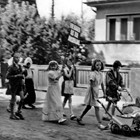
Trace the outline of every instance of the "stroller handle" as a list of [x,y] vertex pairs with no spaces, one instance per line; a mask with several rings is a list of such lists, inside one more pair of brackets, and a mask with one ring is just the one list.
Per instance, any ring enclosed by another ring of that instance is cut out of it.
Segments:
[[133,98],[130,93],[127,89],[123,89],[124,93],[125,91],[131,99],[132,102],[133,100]]
[[98,103],[101,104],[101,105],[107,114],[112,118],[112,115],[109,113],[104,105],[99,99],[104,98],[105,98],[103,95],[101,98],[100,96],[97,100]]
[[105,96],[100,96],[102,97],[98,97],[97,101],[99,99],[105,99],[106,97]]

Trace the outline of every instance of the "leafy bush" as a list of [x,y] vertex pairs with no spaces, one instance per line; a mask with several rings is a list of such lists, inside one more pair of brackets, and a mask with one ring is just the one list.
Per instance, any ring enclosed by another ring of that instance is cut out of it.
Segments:
[[5,50],[5,55],[6,57],[8,53],[9,58],[10,57],[12,53],[18,51],[22,53],[23,57],[26,57],[29,53],[32,58],[34,63],[39,64],[45,64],[52,59],[51,53],[53,55],[53,59],[59,60],[60,59],[57,53],[57,48],[52,45],[57,35],[57,30],[55,30],[55,27],[51,20],[46,21],[45,19],[38,17],[40,16],[35,16],[37,11],[35,5],[28,5],[30,4],[23,2],[20,6],[18,3],[9,1],[9,2],[5,8],[1,10],[0,17],[1,15],[1,31],[0,31],[2,46]]
[[[73,58],[74,56],[75,62],[79,61],[84,60],[88,57],[88,52],[86,47],[84,46],[76,46],[68,41],[68,38],[70,30],[70,22],[72,22],[78,25],[79,25],[79,18],[76,16],[72,14],[62,18],[61,20],[48,19],[40,18],[37,14],[37,10],[35,5],[31,5],[27,2],[23,2],[19,4],[10,0],[8,4],[7,4],[5,8],[0,8],[1,24],[0,36],[1,38],[1,46],[4,51],[4,55],[1,57],[10,58],[13,53],[17,51],[22,53],[22,57],[24,58],[28,56],[29,54],[32,59],[34,64],[48,64],[49,61],[53,59],[58,61],[58,63],[61,63],[61,56],[64,55],[72,55]],[[76,48],[77,50],[74,49]]]

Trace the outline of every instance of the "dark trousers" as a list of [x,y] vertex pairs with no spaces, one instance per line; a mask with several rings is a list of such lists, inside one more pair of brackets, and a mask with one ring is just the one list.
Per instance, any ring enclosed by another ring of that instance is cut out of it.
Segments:
[[25,82],[26,87],[26,91],[25,94],[28,94],[26,98],[24,100],[24,104],[31,104],[35,103],[36,99],[35,89],[34,88],[34,84],[32,79],[26,79]]

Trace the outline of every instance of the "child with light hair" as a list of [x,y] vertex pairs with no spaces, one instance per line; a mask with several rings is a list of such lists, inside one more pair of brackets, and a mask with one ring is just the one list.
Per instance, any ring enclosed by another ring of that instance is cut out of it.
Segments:
[[59,85],[59,80],[62,75],[62,73],[59,69],[59,66],[57,62],[53,60],[54,61],[50,61],[49,64],[47,71],[48,71],[48,83],[49,81],[48,86],[47,92],[44,102],[44,104],[42,112],[42,120],[45,121],[56,121],[59,123],[57,124],[62,124],[67,120],[63,118],[63,110],[61,98],[60,86]]

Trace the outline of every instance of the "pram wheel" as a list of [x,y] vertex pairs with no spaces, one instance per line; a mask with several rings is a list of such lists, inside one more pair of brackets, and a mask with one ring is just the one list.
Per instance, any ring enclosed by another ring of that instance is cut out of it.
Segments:
[[134,128],[137,133],[140,133],[140,128],[136,127]]
[[122,132],[124,136],[131,136],[131,128],[127,125],[122,125]]
[[117,124],[113,123],[111,124],[111,128],[110,128],[112,133],[115,134],[119,134],[120,132],[120,128]]

